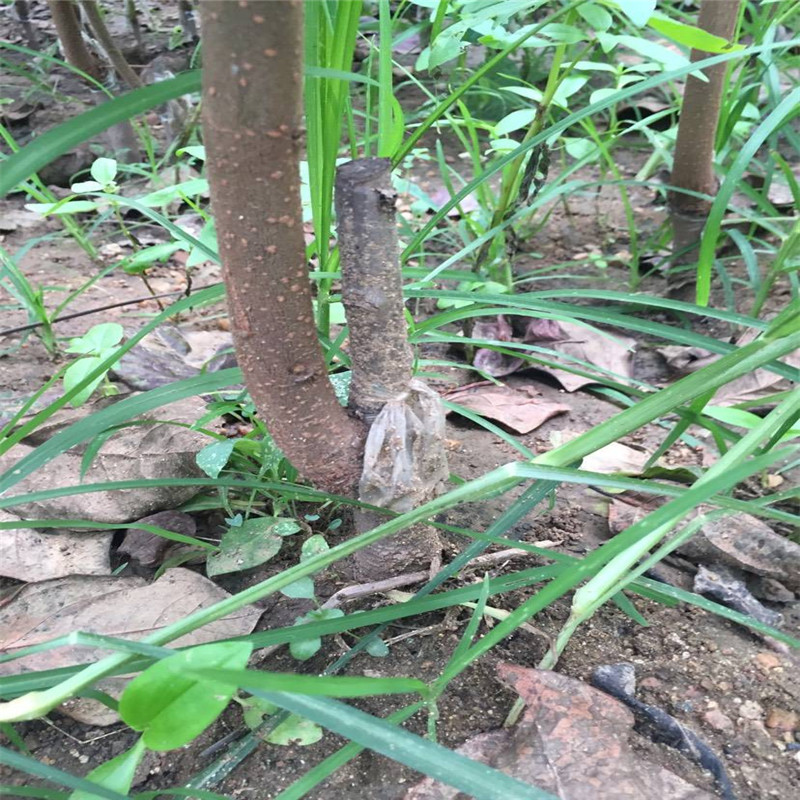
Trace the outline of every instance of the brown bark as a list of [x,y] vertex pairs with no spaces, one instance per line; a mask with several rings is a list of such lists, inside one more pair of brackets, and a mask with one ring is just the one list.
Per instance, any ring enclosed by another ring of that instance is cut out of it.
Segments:
[[[717,181],[713,167],[716,136],[727,64],[722,63],[702,70],[708,79],[705,83],[692,75],[687,79],[680,116],[671,182],[674,187],[714,196],[717,190]],[[695,250],[711,205],[710,201],[679,192],[671,192],[669,198],[670,215],[673,229],[674,264],[691,264],[696,258]],[[697,27],[730,41],[734,33],[741,0],[703,0],[697,22]],[[693,62],[709,57],[709,53],[693,50],[690,57]]]
[[79,19],[77,15],[78,10],[72,0],[47,0],[51,15],[65,58],[69,64],[96,79],[101,76],[101,68],[99,63],[87,48],[82,36]]
[[142,87],[144,84],[137,74],[129,65],[111,36],[104,22],[96,0],[81,0],[82,7],[87,17],[92,30],[99,44],[105,52],[121,80],[125,82],[130,89]]
[[407,338],[395,211],[396,194],[391,183],[391,163],[390,159],[373,158],[351,161],[339,167],[336,180],[336,205],[342,279],[342,297],[348,319],[352,378],[349,407],[360,417],[370,424],[387,401],[406,391],[412,375],[413,357]]
[[[365,450],[364,468],[359,487],[359,500],[403,513],[434,498],[447,478],[447,461],[444,446],[444,415],[438,396],[418,381],[412,381],[413,355],[408,343],[399,255],[394,192],[391,181],[391,160],[372,158],[348,162],[337,169],[336,206],[342,280],[342,296],[347,314],[352,375],[349,407],[371,425]],[[375,581],[440,562],[441,542],[436,529],[421,522],[353,554],[356,576],[363,580]],[[368,531],[382,522],[379,514],[362,508],[353,515],[357,531]]]
[[200,5],[204,45],[203,116],[209,178],[237,354],[249,391],[277,444],[304,477],[324,490],[353,493],[360,477],[364,434],[363,425],[348,415],[336,400],[317,339],[305,252],[299,191],[300,119],[303,72],[302,3],[295,0],[234,2],[204,0]]

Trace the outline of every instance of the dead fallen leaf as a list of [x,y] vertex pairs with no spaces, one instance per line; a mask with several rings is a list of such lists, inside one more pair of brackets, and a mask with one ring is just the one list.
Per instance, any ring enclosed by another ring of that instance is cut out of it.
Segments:
[[[28,582],[42,581],[72,575],[109,575],[111,571],[109,553],[113,534],[109,532],[82,531],[78,532],[51,530],[44,532],[28,528],[21,527],[0,531],[0,575]],[[0,522],[21,522],[17,517],[0,510]]]
[[[627,742],[635,719],[622,703],[580,681],[549,671],[530,669],[502,663],[498,667],[499,678],[516,691],[527,703],[523,717],[513,729],[488,732],[471,739],[457,751],[560,797],[571,800],[616,800],[648,798],[669,798],[673,800],[711,800],[712,795],[700,790],[669,771],[640,757]],[[403,800],[454,800],[466,797],[457,790],[427,778],[411,789]]]
[[526,434],[539,427],[547,420],[557,415],[569,412],[570,408],[564,404],[543,401],[540,394],[534,389],[526,386],[516,389],[507,386],[499,387],[487,382],[481,385],[458,389],[445,395],[445,399],[462,406],[483,416],[497,421],[517,433]]
[[[582,361],[606,371],[614,374],[616,380],[623,380],[632,376],[632,355],[636,342],[632,338],[569,322],[561,321],[556,322],[562,336],[556,339],[552,320],[533,320],[528,324],[523,342],[551,348],[558,353],[571,357],[562,361],[585,371],[592,372],[591,368],[577,362]],[[577,375],[567,371],[541,365],[537,365],[537,369],[541,369],[556,378],[568,392],[572,392],[584,386],[599,382],[597,379]],[[546,327],[541,324],[548,323]]]
[[[431,202],[433,207],[432,210],[439,210],[452,199],[452,195],[444,185],[440,185],[428,191],[428,198]],[[467,214],[478,209],[480,207],[475,195],[470,194],[459,203],[459,205],[451,209],[446,215],[451,218],[457,218],[461,216],[461,212]]]
[[[644,451],[631,447],[620,442],[614,442],[597,450],[584,458],[580,468],[587,471],[610,474],[637,475],[641,474],[649,458],[649,454]],[[554,446],[557,447],[577,437],[579,433],[568,430],[561,430],[551,434],[551,440]]]
[[[715,405],[728,406],[759,399],[772,394],[790,386],[790,381],[775,373],[765,369],[757,369],[721,387],[710,402]],[[718,360],[721,356],[701,348],[676,346],[669,346],[657,349],[666,359],[668,365],[678,377],[698,370]],[[798,371],[795,383],[800,380],[800,348],[778,360]],[[758,331],[749,328],[735,343],[740,347],[753,341],[758,336]]]
[[[503,354],[495,350],[480,347],[475,353],[473,363],[476,368],[493,377],[502,377],[516,371],[526,362],[522,359]],[[475,321],[472,331],[472,337],[476,339],[505,342],[514,341],[512,328],[503,314],[496,317],[482,318]]]
[[[573,323],[548,319],[533,319],[517,323],[525,325],[523,335],[513,335],[514,319],[501,317],[477,322],[473,330],[474,338],[527,343],[555,351],[553,355],[543,355],[548,361],[572,366],[588,373],[594,373],[598,377],[588,377],[539,363],[533,364],[524,359],[501,354],[487,348],[477,349],[474,360],[474,365],[496,378],[523,368],[531,366],[556,378],[567,391],[571,392],[602,380],[600,376],[611,372],[617,381],[632,377],[632,358],[635,340],[628,337]],[[596,366],[600,371],[592,370]]]
[[[229,594],[206,578],[187,569],[177,568],[168,571],[152,584],[139,577],[109,577],[75,576],[27,585],[6,605],[0,609],[0,650],[10,653],[76,631],[90,632],[109,636],[139,639],[192,613],[227,598]],[[103,655],[107,652],[84,647],[62,647],[39,652],[0,664],[0,675],[17,674],[24,671],[50,669],[89,662]],[[187,646],[250,633],[262,612],[249,606],[209,624],[171,643],[171,647]]]

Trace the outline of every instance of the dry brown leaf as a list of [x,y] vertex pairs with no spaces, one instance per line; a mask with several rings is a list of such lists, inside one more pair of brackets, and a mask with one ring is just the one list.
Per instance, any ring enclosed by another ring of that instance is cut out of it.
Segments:
[[[743,402],[757,400],[786,388],[791,385],[789,381],[778,374],[765,369],[757,369],[721,387],[710,402],[715,405],[724,406],[736,405]],[[662,347],[657,349],[666,359],[668,365],[678,376],[694,372],[718,360],[721,356],[700,348],[677,346]],[[800,371],[800,348],[778,360]],[[757,337],[758,331],[750,329],[735,342],[740,346],[750,343]]]
[[[640,757],[627,742],[635,719],[622,703],[585,683],[550,671],[530,669],[502,663],[497,666],[500,679],[516,691],[527,704],[521,721],[511,730],[492,731],[475,737],[458,749],[459,753],[483,762],[512,776],[567,800],[641,800],[645,798],[668,798],[672,800],[711,800],[712,796],[665,769]],[[405,800],[460,800],[467,795],[427,778],[406,793]]]
[[[524,359],[502,354],[487,348],[477,349],[473,365],[494,377],[501,377],[522,368],[531,366],[556,378],[567,391],[571,392],[597,382],[602,376],[612,372],[618,381],[632,377],[634,339],[574,323],[547,319],[520,320],[520,318],[498,316],[476,322],[473,331],[473,337],[500,341],[521,342],[547,348],[556,352],[552,355],[544,355],[549,361],[569,365],[589,373],[594,372],[591,366],[598,367],[597,378],[578,375],[566,370],[537,363],[533,365]],[[524,324],[524,334],[514,337],[513,327],[515,320],[518,326]]]
[[[28,582],[42,581],[72,575],[109,575],[111,571],[109,553],[113,533],[88,531],[76,532],[51,530],[44,532],[28,528],[22,527],[0,531],[0,575]],[[21,522],[17,517],[0,510],[0,522]]]
[[445,399],[458,404],[483,416],[497,421],[517,433],[526,434],[539,427],[547,420],[557,415],[569,412],[570,408],[565,404],[542,401],[540,394],[531,387],[523,387],[516,389],[507,386],[499,387],[489,383],[477,386],[458,389],[445,395]]
[[[610,474],[637,475],[641,474],[649,458],[649,453],[618,442],[613,442],[584,457],[580,468],[587,471]],[[577,437],[579,433],[568,430],[561,430],[551,434],[551,440],[554,446],[557,447]]]
[[[140,577],[109,577],[75,576],[27,585],[6,605],[0,609],[0,650],[8,653],[78,631],[132,639],[140,639],[194,612],[227,598],[229,594],[206,578],[187,569],[170,569],[152,585]],[[108,652],[84,647],[61,647],[35,653],[0,665],[0,675],[69,666],[94,660]],[[170,646],[178,647],[203,643],[250,633],[262,612],[249,606],[173,641]]]
[[[623,380],[632,376],[632,356],[636,341],[632,338],[599,330],[570,322],[547,320],[532,320],[528,325],[523,341],[529,344],[536,344],[553,349],[558,353],[577,359],[614,374],[617,380]],[[544,371],[557,379],[567,391],[572,392],[584,386],[599,382],[596,379],[577,375],[567,371],[536,364],[537,369]],[[592,371],[570,359],[563,362],[587,371]],[[560,329],[560,336],[556,338],[554,324]]]

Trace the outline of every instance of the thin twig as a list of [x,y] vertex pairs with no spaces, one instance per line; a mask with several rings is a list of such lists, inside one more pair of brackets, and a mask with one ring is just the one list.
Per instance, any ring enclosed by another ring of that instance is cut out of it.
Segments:
[[[46,324],[51,325],[61,322],[124,306],[131,305],[159,298],[164,298],[176,295],[186,294],[186,290],[174,290],[174,291],[153,295],[149,295],[98,307],[62,316],[47,322],[36,322],[0,331],[0,337],[35,329]],[[197,287],[195,287],[195,291],[200,291],[220,284],[216,283]]]

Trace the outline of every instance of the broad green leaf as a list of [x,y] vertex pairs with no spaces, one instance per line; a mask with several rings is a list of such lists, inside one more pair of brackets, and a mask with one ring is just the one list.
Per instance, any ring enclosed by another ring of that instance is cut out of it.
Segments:
[[711,53],[722,53],[742,50],[744,46],[730,43],[723,38],[712,34],[699,28],[659,16],[653,16],[648,21],[648,26],[678,43],[694,49]]
[[346,325],[346,315],[343,303],[336,301],[329,304],[329,315],[331,324],[342,325]]
[[89,180],[72,184],[70,188],[72,192],[77,193],[99,191],[103,191],[105,184],[98,183],[97,181]]
[[388,656],[390,651],[388,646],[381,638],[376,638],[368,643],[365,649],[370,656],[380,658]]
[[287,518],[277,518],[273,528],[273,533],[283,537],[295,534],[302,529],[296,520]]
[[640,27],[645,26],[656,8],[657,0],[615,0],[609,4],[617,6],[631,21],[635,26]]
[[172,241],[172,242],[161,243],[143,248],[120,262],[120,265],[125,272],[129,274],[137,274],[143,271],[154,263],[166,261],[174,252],[187,248],[184,243]]
[[256,517],[244,521],[241,526],[229,528],[223,536],[219,546],[220,550],[207,558],[207,573],[209,577],[249,569],[264,563],[272,558],[280,551],[283,539],[275,530],[276,523],[283,521],[272,517]]
[[[214,220],[210,219],[203,227],[197,237],[198,241],[213,251],[217,251],[218,247],[218,242]],[[191,268],[208,261],[209,259],[207,252],[197,247],[193,247],[186,262],[186,267]]]
[[[85,200],[75,200],[66,202],[54,203],[28,203],[24,205],[26,209],[45,215],[51,214],[56,215],[87,212],[96,210],[99,207],[97,202]],[[8,162],[9,158],[4,164],[4,169]]]
[[632,50],[640,55],[661,65],[668,70],[675,70],[686,66],[689,62],[688,58],[682,53],[678,53],[663,45],[643,38],[627,35],[613,36],[616,42]]
[[[127,795],[130,790],[136,770],[145,752],[145,744],[143,739],[139,738],[133,747],[89,772],[86,778],[108,789]],[[70,794],[69,800],[99,800],[99,796],[95,793],[79,790]]]
[[586,34],[575,26],[562,23],[551,23],[546,25],[540,30],[539,35],[544,36],[555,41],[569,44],[573,44],[582,41],[586,38]]
[[[321,646],[321,639],[317,637],[307,639],[291,641],[289,645],[291,655],[297,660],[304,661],[310,658],[317,653]],[[318,622],[326,620],[339,618],[345,615],[341,609],[329,608],[320,608],[296,619],[295,625],[301,625],[310,622]]]
[[211,478],[217,478],[222,470],[226,465],[235,446],[236,439],[224,439],[213,442],[205,447],[197,453],[195,459],[198,467],[207,475]]
[[560,83],[553,97],[553,103],[564,108],[568,107],[568,99],[582,88],[588,82],[588,76],[578,75],[573,75],[566,78]]
[[147,207],[155,207],[168,205],[174,201],[180,200],[184,197],[192,197],[201,194],[206,194],[209,190],[208,181],[204,178],[195,178],[190,180],[170,186],[164,188],[148,194],[142,197],[138,198],[138,202]]
[[84,336],[77,339],[72,339],[67,352],[101,354],[107,349],[115,347],[122,339],[124,335],[124,328],[119,323],[102,323],[92,327]]
[[206,156],[205,147],[201,145],[192,145],[179,149],[176,154],[180,156],[185,154],[190,156],[199,160],[205,161]]
[[301,561],[306,560],[322,553],[327,552],[330,548],[323,535],[316,534],[311,536],[303,542],[301,549]]
[[608,29],[613,22],[613,18],[609,12],[601,6],[593,2],[586,2],[579,5],[576,10],[583,19],[596,31],[602,32]]
[[466,48],[467,44],[462,39],[464,32],[464,26],[454,25],[441,33],[431,45],[427,63],[425,67],[429,70],[433,69],[459,56],[462,51]]
[[590,139],[584,138],[564,137],[564,146],[568,154],[574,159],[579,160],[587,156],[597,149],[597,144]]
[[528,126],[534,120],[536,113],[536,109],[532,108],[526,108],[514,111],[504,117],[495,127],[495,136],[502,137],[509,133]]
[[323,734],[322,728],[315,723],[299,716],[292,714],[264,737],[268,743],[284,746],[293,745],[308,746],[317,742],[322,738]]
[[175,749],[188,743],[205,730],[224,710],[235,690],[234,686],[198,678],[188,671],[204,668],[229,669],[241,669],[245,667],[252,651],[250,642],[220,642],[198,646],[175,654],[155,663],[132,681],[123,692],[119,702],[119,713],[124,722],[134,729],[143,733],[142,741],[148,748],[159,751]]
[[104,157],[100,157],[94,161],[91,167],[90,172],[93,179],[103,186],[113,182],[117,173],[117,160]]
[[301,578],[285,587],[281,591],[282,594],[293,599],[314,599],[315,595],[315,588],[313,579],[307,576]]
[[[98,356],[88,356],[78,360],[67,368],[63,377],[63,383],[66,393],[74,388],[103,362],[103,358]],[[74,407],[78,407],[87,400],[103,380],[105,376],[101,374],[71,398],[70,402]]]
[[90,140],[99,133],[116,124],[187,93],[199,91],[201,82],[201,70],[193,70],[175,77],[130,92],[104,103],[45,132],[5,160],[0,175],[0,196],[3,196],[40,169],[77,145]]
[[321,638],[312,638],[314,639],[300,640],[289,642],[289,649],[292,657],[299,661],[306,661],[315,655],[321,648]]

